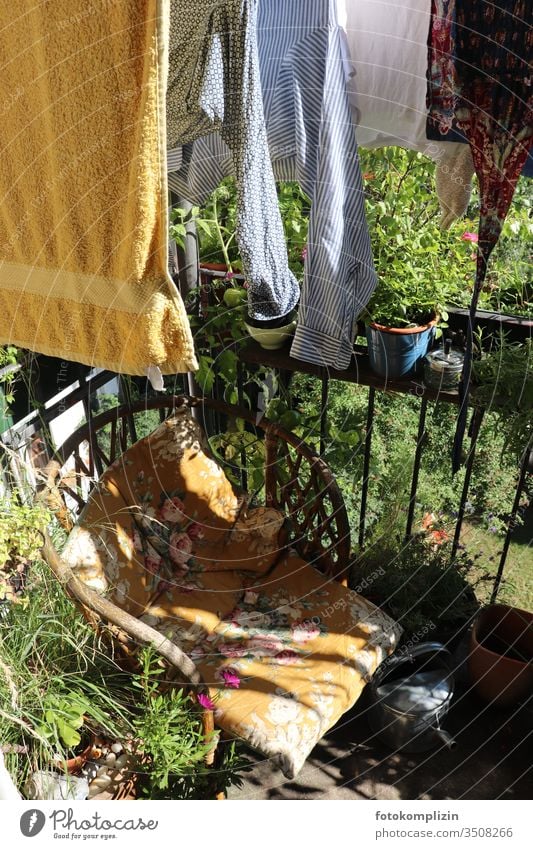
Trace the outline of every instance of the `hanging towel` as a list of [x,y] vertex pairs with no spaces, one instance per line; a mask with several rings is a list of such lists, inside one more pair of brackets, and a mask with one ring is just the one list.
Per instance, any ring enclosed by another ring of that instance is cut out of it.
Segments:
[[169,12],[167,0],[20,0],[0,6],[0,53],[2,64],[0,195],[0,340],[42,353],[124,373],[143,374],[151,364],[167,374],[197,368],[189,324],[181,298],[167,271],[167,214],[165,104]]
[[256,28],[257,0],[171,0],[169,81],[167,95],[167,131],[169,145],[184,144],[217,130],[231,152],[237,187],[236,237],[248,285],[248,311],[253,319],[267,320],[287,315],[299,300],[299,286],[288,266],[287,252],[266,136],[257,51]]

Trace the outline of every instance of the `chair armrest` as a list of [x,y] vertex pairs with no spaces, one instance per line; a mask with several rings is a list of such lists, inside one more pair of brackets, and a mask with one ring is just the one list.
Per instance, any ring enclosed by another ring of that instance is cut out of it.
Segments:
[[44,558],[57,579],[72,595],[75,599],[108,622],[118,627],[139,643],[151,646],[166,660],[183,674],[189,683],[207,693],[207,689],[195,664],[180,648],[153,628],[120,608],[112,602],[89,587],[74,574],[70,567],[61,559],[54,546],[47,531],[45,531],[42,552]]

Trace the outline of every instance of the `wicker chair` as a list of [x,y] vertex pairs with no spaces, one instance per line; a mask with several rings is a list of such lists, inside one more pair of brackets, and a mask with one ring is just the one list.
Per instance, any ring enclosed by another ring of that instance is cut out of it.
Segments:
[[[54,511],[64,527],[70,530],[87,501],[90,491],[103,472],[136,442],[140,421],[149,410],[158,411],[160,421],[164,421],[179,407],[188,404],[197,420],[206,420],[208,432],[217,434],[211,441],[211,448],[216,460],[233,482],[250,491],[253,481],[262,483],[253,494],[254,502],[275,508],[288,517],[288,540],[300,556],[330,578],[345,584],[350,554],[350,538],[348,518],[341,493],[327,464],[305,443],[279,426],[248,412],[215,400],[163,395],[156,398],[113,409],[93,417],[68,438],[46,469],[42,488],[42,496]],[[180,678],[199,693],[207,691],[196,663],[173,642],[102,595],[89,588],[60,557],[47,535],[43,551],[44,557],[55,575],[96,628],[103,629],[122,649],[125,663],[134,658],[139,645],[152,645]],[[211,708],[202,711],[203,729],[207,740],[214,733],[214,717]],[[257,461],[254,467],[249,461],[259,445],[264,459],[264,475],[258,475]],[[215,755],[212,750],[208,764],[213,764]]]

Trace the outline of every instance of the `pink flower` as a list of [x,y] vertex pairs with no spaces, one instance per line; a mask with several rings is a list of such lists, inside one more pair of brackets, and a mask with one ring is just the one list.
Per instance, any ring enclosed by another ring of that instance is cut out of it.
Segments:
[[287,649],[280,652],[276,655],[274,659],[280,664],[285,665],[289,665],[293,664],[297,662],[299,658],[298,654],[292,650]]
[[265,635],[259,634],[250,639],[248,643],[248,650],[257,656],[274,656],[283,650],[283,643],[278,639],[276,635],[269,634]]
[[247,646],[241,643],[235,642],[236,643],[231,642],[227,643],[220,643],[217,647],[219,653],[228,658],[239,658],[245,656],[248,652]]
[[211,710],[215,710],[215,705],[211,698],[207,694],[199,693],[196,697],[198,702],[203,708]]
[[236,276],[235,272],[231,271],[227,271],[225,277],[226,280],[229,280],[235,277]]
[[301,259],[304,263],[307,257],[308,250],[307,246],[304,246],[301,251]]
[[292,627],[292,639],[298,643],[304,643],[317,638],[320,634],[320,630],[310,619],[295,623]]
[[193,540],[200,540],[204,538],[204,534],[203,529],[201,525],[197,523],[193,523],[188,527],[187,532],[188,536]]
[[216,678],[224,683],[224,685],[233,688],[239,688],[241,682],[236,670],[232,667],[226,667],[218,670],[216,674]]
[[476,243],[478,242],[478,236],[476,233],[468,232],[464,232],[461,238],[462,240],[471,242]]
[[156,575],[158,574],[160,569],[162,558],[158,554],[154,553],[145,557],[144,561],[146,570],[150,573]]
[[179,566],[185,565],[191,557],[192,549],[192,542],[189,536],[185,533],[176,531],[171,534],[169,542],[169,555],[173,563]]

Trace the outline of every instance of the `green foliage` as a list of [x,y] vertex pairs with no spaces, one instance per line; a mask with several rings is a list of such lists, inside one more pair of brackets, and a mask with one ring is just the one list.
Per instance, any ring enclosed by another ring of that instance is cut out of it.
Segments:
[[[32,560],[25,605],[4,604],[0,621],[0,745],[24,747],[25,755],[7,754],[6,763],[18,786],[22,787],[29,772],[35,769],[48,769],[57,756],[64,761],[71,753],[70,748],[76,745],[83,726],[87,725],[115,737],[125,734],[131,727],[128,719],[131,699],[127,694],[127,678],[114,662],[108,646],[102,644],[83,616],[76,609],[57,580],[51,576],[44,562]],[[60,533],[52,528],[56,544],[60,545]]]
[[419,641],[435,638],[445,640],[455,636],[465,624],[469,622],[479,606],[469,577],[475,565],[472,558],[462,551],[451,564],[449,545],[434,546],[424,534],[419,534],[402,546],[399,540],[389,539],[380,545],[370,547],[355,564],[350,582],[352,586],[364,585],[364,595],[387,611],[404,629],[402,640],[407,642],[416,636]]
[[140,740],[139,753],[146,757],[147,781],[144,787],[144,794],[152,799],[183,799],[214,798],[214,794],[234,785],[238,786],[242,783],[241,774],[249,768],[249,762],[242,757],[235,742],[225,746],[222,759],[217,765],[216,769],[205,766],[205,758],[218,743],[219,732],[215,731],[210,741],[204,741],[200,711],[190,695],[183,690],[165,686],[164,674],[165,670],[152,649],[146,647],[141,654],[142,670],[133,678],[133,685],[141,694],[142,709],[133,721],[136,736]]
[[461,241],[460,234],[465,230],[463,222],[446,232],[439,229],[439,209],[434,186],[434,164],[421,154],[396,148],[389,148],[378,151],[361,151],[361,163],[365,176],[366,210],[378,280],[378,285],[365,313],[366,319],[390,326],[398,327],[424,323],[437,313],[446,320],[446,307],[459,303],[465,288],[472,280],[473,263],[471,259],[472,245]]
[[23,500],[16,489],[9,494],[0,498],[0,601],[15,601],[26,602],[25,586],[31,562],[39,557],[43,539],[42,532],[49,519],[49,514],[44,507]]
[[[421,154],[396,148],[386,148],[372,151],[360,151],[362,169],[365,176],[366,210],[374,257],[379,283],[366,311],[366,319],[397,327],[424,322],[433,311],[438,312],[446,321],[446,306],[469,306],[474,283],[476,250],[472,242],[461,238],[465,232],[477,232],[477,194],[475,190],[466,220],[456,222],[447,232],[439,228],[440,213],[434,183],[435,164]],[[515,199],[503,229],[502,237],[491,259],[486,283],[480,297],[479,307],[528,315],[532,313],[531,238],[533,231],[530,194],[523,179],[518,185]]]
[[76,747],[81,741],[79,730],[84,725],[85,715],[90,710],[90,703],[88,699],[79,693],[73,693],[63,694],[59,696],[53,693],[47,693],[43,701],[44,723],[37,729],[41,735],[56,744],[60,741],[68,749]]
[[[177,785],[181,783],[184,789],[186,784],[205,778],[201,766],[206,756],[216,744],[216,738],[208,743],[204,742],[199,712],[194,709],[191,699],[183,690],[172,688],[161,693],[161,679],[165,671],[152,649],[144,649],[141,656],[142,670],[133,680],[133,686],[142,692],[143,712],[133,720],[133,724],[140,743],[139,751],[150,759],[147,793],[153,799],[158,791],[167,791],[171,782],[174,795],[178,789]],[[194,787],[189,786],[186,795],[193,791]]]
[[[372,445],[366,518],[366,533],[369,544],[404,530],[405,526],[418,428],[420,401],[414,397],[393,393],[377,393],[372,431]],[[368,391],[366,387],[330,380],[328,405],[325,459],[331,467],[343,492],[354,537],[358,528],[367,415]],[[415,507],[415,521],[419,521],[425,512],[441,513],[452,517],[460,501],[464,472],[452,476],[450,459],[457,411],[452,405],[442,402],[428,405],[427,429]],[[504,445],[502,434],[494,432],[493,413],[488,413],[478,439],[468,506],[469,515],[479,519],[486,528],[501,530],[502,521],[512,504],[516,480],[515,461],[502,464],[501,455]],[[317,447],[319,442],[320,383],[312,377],[299,374],[294,376],[291,386],[292,399],[271,402],[274,410],[290,407],[301,417],[295,432]]]
[[232,272],[235,265],[241,265],[235,240],[236,218],[236,190],[234,178],[226,178],[211,195],[206,203],[202,208],[193,206],[189,212],[181,208],[174,208],[171,217],[170,237],[183,247],[185,242],[186,226],[190,221],[195,223],[199,240],[200,257],[202,261],[213,263],[222,263],[227,266],[228,271]]
[[503,438],[502,451],[511,453],[518,461],[527,447],[531,445],[533,434],[533,343],[531,339],[522,344],[508,343],[502,333],[496,346],[487,354],[481,354],[480,359],[475,361],[473,366],[475,383],[474,394],[474,401],[489,409],[494,414],[492,418],[494,432]]
[[8,345],[9,346],[0,346],[0,371],[6,368],[6,374],[0,374],[0,432],[5,429],[11,424],[9,407],[14,402],[14,389],[17,379],[17,374],[9,370],[9,366],[13,366],[17,363],[20,352],[16,347]]

